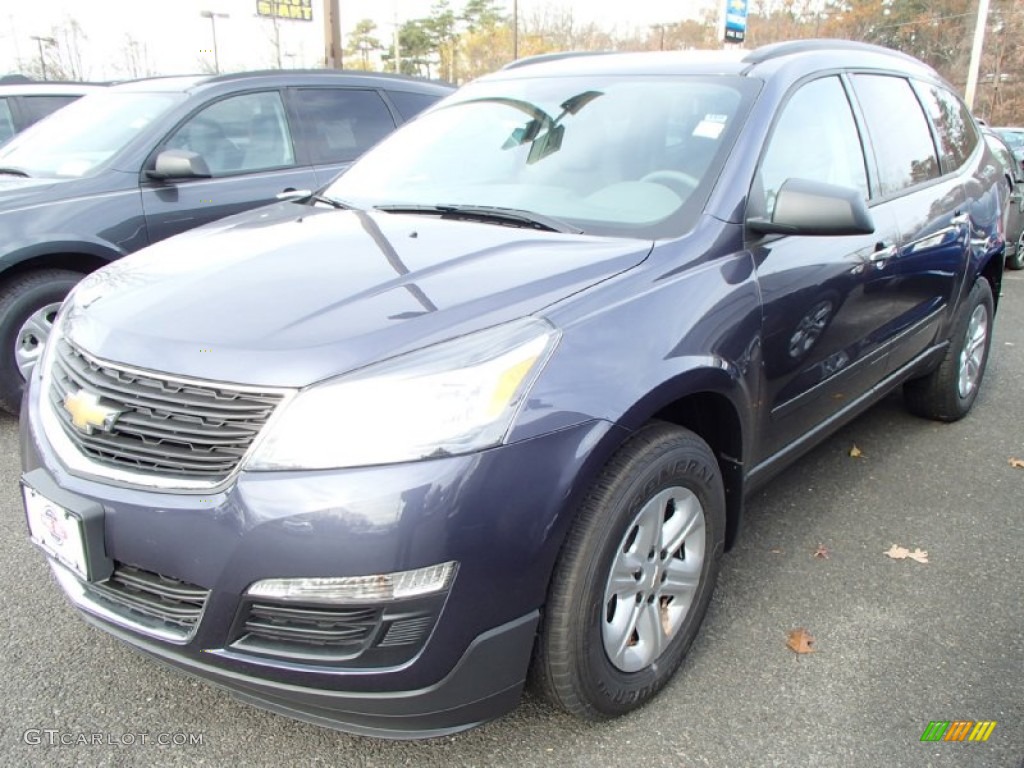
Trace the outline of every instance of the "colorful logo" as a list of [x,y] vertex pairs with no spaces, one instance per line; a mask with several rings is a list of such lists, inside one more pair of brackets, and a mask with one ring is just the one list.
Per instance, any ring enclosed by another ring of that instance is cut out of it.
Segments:
[[947,741],[961,741],[983,742],[988,740],[996,725],[997,721],[930,721],[919,740],[924,742]]

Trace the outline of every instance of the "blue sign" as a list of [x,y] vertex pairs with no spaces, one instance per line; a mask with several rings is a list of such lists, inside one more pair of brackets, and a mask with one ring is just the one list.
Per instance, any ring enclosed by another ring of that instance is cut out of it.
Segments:
[[747,25],[748,7],[748,0],[726,0],[724,41],[739,43],[744,41]]

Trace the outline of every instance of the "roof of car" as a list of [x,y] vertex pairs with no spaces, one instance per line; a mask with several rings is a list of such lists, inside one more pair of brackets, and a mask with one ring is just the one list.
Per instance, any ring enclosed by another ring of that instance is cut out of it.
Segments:
[[937,78],[937,74],[931,67],[904,53],[871,44],[835,39],[811,39],[784,42],[763,46],[753,50],[739,49],[642,52],[571,52],[542,55],[515,61],[487,79],[526,76],[601,74],[710,74],[757,75],[802,62],[807,69],[834,67],[897,69]]
[[21,82],[0,84],[0,96],[40,96],[83,95],[100,90],[106,86],[98,84],[47,81],[49,82]]
[[450,91],[453,87],[445,83],[386,73],[358,71],[313,69],[309,70],[271,70],[244,72],[215,75],[190,75],[147,78],[122,82],[113,87],[121,90],[144,91],[176,91],[180,92],[249,83],[256,83],[273,86],[292,85],[341,84],[370,87],[384,87],[406,86],[414,90],[423,90],[440,93]]

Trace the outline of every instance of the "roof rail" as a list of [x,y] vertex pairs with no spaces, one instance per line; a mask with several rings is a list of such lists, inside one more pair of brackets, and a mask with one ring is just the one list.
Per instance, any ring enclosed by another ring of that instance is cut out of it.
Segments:
[[788,55],[815,51],[844,50],[870,52],[897,57],[933,71],[931,67],[918,59],[900,51],[873,44],[842,39],[817,38],[815,39],[793,40],[760,46],[752,51],[743,58],[743,62],[754,65],[776,58]]
[[608,51],[566,51],[562,52],[556,52],[533,55],[512,61],[502,67],[502,71],[518,68],[523,66],[571,58],[605,55],[612,52]]

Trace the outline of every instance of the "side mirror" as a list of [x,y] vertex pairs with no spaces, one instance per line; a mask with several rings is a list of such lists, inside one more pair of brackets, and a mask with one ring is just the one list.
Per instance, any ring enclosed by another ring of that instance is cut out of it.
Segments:
[[777,194],[773,213],[770,219],[752,218],[747,221],[748,228],[762,234],[771,234],[823,236],[870,234],[875,230],[872,218],[860,191],[850,188],[803,179],[790,178],[783,183]]
[[192,178],[210,178],[212,175],[207,164],[200,154],[191,151],[178,149],[163,150],[157,155],[154,168],[146,171],[146,176],[152,179],[165,180]]

